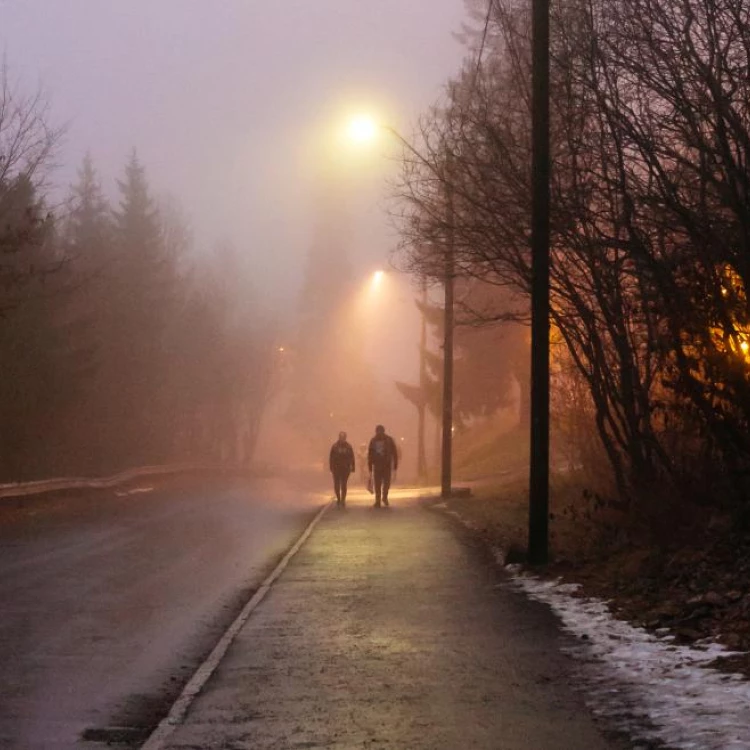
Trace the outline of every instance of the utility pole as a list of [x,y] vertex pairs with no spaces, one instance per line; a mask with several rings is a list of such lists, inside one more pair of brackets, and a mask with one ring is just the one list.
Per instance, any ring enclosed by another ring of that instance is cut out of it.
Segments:
[[451,496],[452,480],[452,440],[453,418],[453,374],[454,294],[454,276],[455,268],[454,247],[453,170],[452,153],[448,150],[446,154],[445,185],[446,213],[446,238],[444,250],[444,285],[445,293],[443,359],[442,431],[441,472],[441,498],[446,499]]
[[419,357],[419,377],[420,399],[418,403],[417,450],[417,473],[420,483],[426,483],[427,477],[427,469],[425,439],[425,416],[427,404],[427,368],[426,361],[427,327],[425,312],[427,301],[427,282],[424,276],[421,280],[421,307]]
[[528,557],[531,564],[545,564],[548,559],[549,473],[549,330],[550,308],[549,296],[550,242],[550,183],[549,100],[549,0],[532,0],[532,221],[531,244],[532,266],[531,296],[532,320],[531,343],[531,411]]

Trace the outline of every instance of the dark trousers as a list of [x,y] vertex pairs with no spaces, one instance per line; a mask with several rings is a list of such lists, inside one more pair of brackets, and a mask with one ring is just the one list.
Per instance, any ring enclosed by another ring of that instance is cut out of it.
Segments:
[[382,499],[383,504],[388,504],[388,494],[391,483],[391,466],[381,467],[373,465],[373,477],[376,505],[380,504]]
[[347,485],[350,472],[347,470],[335,470],[333,473],[334,491],[338,502],[341,503],[345,502],[347,491]]

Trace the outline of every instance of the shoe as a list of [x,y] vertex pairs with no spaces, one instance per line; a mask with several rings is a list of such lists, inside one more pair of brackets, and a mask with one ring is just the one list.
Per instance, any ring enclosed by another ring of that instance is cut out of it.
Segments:
[[381,503],[379,502],[375,502],[373,506],[375,508],[379,508],[381,507]]
[[385,507],[389,507],[389,503],[387,499],[383,499],[383,504]]

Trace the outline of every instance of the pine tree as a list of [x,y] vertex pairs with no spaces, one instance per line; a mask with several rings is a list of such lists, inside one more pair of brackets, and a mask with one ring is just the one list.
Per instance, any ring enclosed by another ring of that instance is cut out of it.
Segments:
[[165,455],[170,438],[163,416],[165,406],[163,374],[168,368],[164,347],[167,324],[175,308],[177,274],[173,261],[165,250],[158,212],[151,198],[145,172],[134,151],[125,169],[124,179],[118,181],[120,196],[119,209],[114,212],[113,257],[112,269],[114,274],[110,304],[111,326],[112,382],[117,387],[116,402],[122,434],[123,460],[126,464],[159,460]]
[[78,182],[72,186],[69,201],[69,215],[66,230],[67,253],[69,258],[83,271],[95,272],[104,270],[107,263],[107,255],[110,251],[113,230],[109,206],[103,195],[92,158],[87,153],[78,172]]
[[78,172],[78,181],[71,187],[67,202],[68,212],[61,234],[67,264],[61,274],[61,293],[67,303],[60,315],[59,324],[66,336],[70,358],[74,364],[74,378],[75,398],[69,415],[63,421],[66,430],[60,451],[69,471],[84,474],[104,473],[113,466],[120,468],[110,453],[116,429],[112,421],[112,387],[110,383],[113,367],[111,348],[111,327],[117,313],[112,307],[112,295],[115,284],[113,246],[113,225],[109,206],[103,195],[92,158],[87,153]]
[[60,406],[70,398],[72,380],[66,343],[59,319],[65,301],[60,295],[60,262],[53,222],[31,181],[22,175],[9,183],[0,183],[0,220],[2,228],[1,270],[3,311],[0,321],[0,425],[0,476],[7,480],[35,478],[54,466],[55,453],[52,429],[59,416]]
[[117,181],[120,192],[120,208],[114,213],[115,229],[115,242],[119,265],[129,292],[140,297],[139,302],[146,303],[153,323],[163,307],[173,271],[163,243],[159,214],[151,198],[144,168],[134,152],[125,168],[124,179]]
[[356,430],[369,431],[373,413],[377,413],[374,379],[364,361],[363,350],[365,345],[352,308],[352,300],[357,291],[349,256],[349,242],[345,213],[332,193],[320,208],[306,267],[300,302],[298,332],[292,354],[293,362],[289,416],[292,423],[318,447],[342,429],[354,434]]

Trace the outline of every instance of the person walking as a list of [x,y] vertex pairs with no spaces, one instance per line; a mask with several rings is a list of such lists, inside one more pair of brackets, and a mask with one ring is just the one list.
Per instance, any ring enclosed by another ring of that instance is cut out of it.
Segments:
[[368,476],[367,459],[368,447],[368,443],[361,443],[357,451],[357,458],[360,468],[360,478],[363,485],[367,486]]
[[352,447],[347,441],[347,434],[343,431],[339,433],[338,439],[331,447],[329,458],[329,467],[333,477],[334,489],[337,501],[337,506],[344,507],[346,500],[348,479],[350,474],[355,471],[355,455]]
[[374,507],[380,507],[382,502],[383,506],[389,507],[388,497],[392,476],[392,471],[398,470],[398,452],[395,442],[391,436],[387,435],[383,425],[377,425],[375,429],[375,435],[370,441],[368,449],[368,468],[373,478],[374,483],[375,499]]

